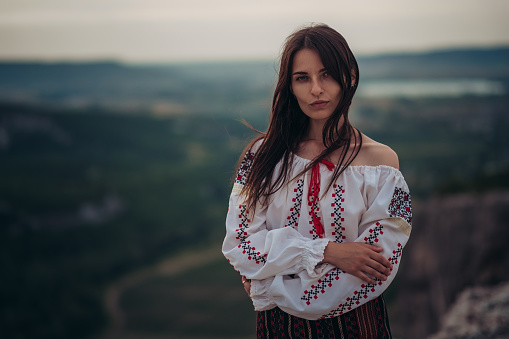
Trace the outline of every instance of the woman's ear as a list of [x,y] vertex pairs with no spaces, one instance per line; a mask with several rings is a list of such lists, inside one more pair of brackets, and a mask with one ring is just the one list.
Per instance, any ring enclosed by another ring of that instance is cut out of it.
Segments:
[[357,75],[354,69],[352,69],[351,72],[351,86],[354,87],[356,86],[357,76]]

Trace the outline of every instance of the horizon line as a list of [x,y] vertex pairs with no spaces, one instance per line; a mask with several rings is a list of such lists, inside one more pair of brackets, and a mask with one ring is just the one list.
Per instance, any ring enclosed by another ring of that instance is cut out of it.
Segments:
[[[276,62],[280,57],[278,56],[272,58],[268,56],[264,57],[244,58],[246,57],[228,58],[174,59],[167,59],[137,60],[120,57],[110,56],[84,57],[21,57],[4,57],[0,55],[0,63],[31,63],[54,64],[71,64],[86,63],[90,64],[97,63],[111,63],[129,65],[156,65],[189,64],[241,63],[258,62]],[[415,50],[401,50],[361,53],[357,53],[356,59],[368,58],[387,57],[385,56],[422,55],[449,52],[500,50],[509,49],[509,42],[504,44],[482,45],[447,46]]]

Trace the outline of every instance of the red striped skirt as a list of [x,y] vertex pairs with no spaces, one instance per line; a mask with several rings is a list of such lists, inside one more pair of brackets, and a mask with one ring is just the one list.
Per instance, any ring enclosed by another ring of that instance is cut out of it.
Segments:
[[277,307],[273,309],[265,311],[257,312],[257,339],[288,339],[292,338],[319,339],[352,338],[371,339],[392,338],[387,313],[386,306],[383,297],[379,297],[338,317],[321,319],[314,321],[300,318],[287,314]]

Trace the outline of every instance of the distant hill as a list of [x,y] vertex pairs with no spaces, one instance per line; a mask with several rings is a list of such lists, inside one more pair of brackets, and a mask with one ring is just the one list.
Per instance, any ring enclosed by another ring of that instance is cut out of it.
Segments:
[[[268,61],[191,63],[171,64],[125,64],[113,61],[95,62],[0,62],[0,101],[16,102],[62,106],[69,108],[84,108],[97,107],[124,112],[168,114],[172,115],[181,113],[255,116],[268,111],[277,70],[277,61]],[[359,57],[361,79],[456,78],[470,78],[497,79],[509,83],[509,46],[487,49],[461,49],[414,53],[389,54]]]
[[434,77],[460,77],[507,78],[509,75],[509,47],[498,47],[494,48],[479,48],[444,50],[416,53],[411,53],[389,54],[370,56],[365,56],[358,58],[361,73],[361,77],[374,78],[394,78],[417,77],[423,78]]
[[234,103],[242,103],[244,112],[260,106],[258,101],[268,99],[275,72],[273,67],[266,62],[198,64],[140,65],[131,65],[114,62],[75,63],[71,62],[59,63],[27,62],[0,62],[0,101],[41,105],[63,106],[67,108],[100,108],[125,112],[169,114],[192,113],[213,113],[232,114],[224,109]]

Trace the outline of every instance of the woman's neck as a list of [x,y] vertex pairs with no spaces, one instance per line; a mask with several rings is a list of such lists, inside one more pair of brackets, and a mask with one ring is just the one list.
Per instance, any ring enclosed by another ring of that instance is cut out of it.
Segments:
[[[323,134],[324,126],[327,120],[316,120],[310,119],[309,124],[308,132],[305,140],[312,140],[319,141],[323,143]],[[339,123],[338,130],[342,127],[344,119],[342,117]]]
[[325,124],[325,120],[316,120],[310,119],[310,122],[306,139],[307,140],[322,141],[323,139],[323,128]]

